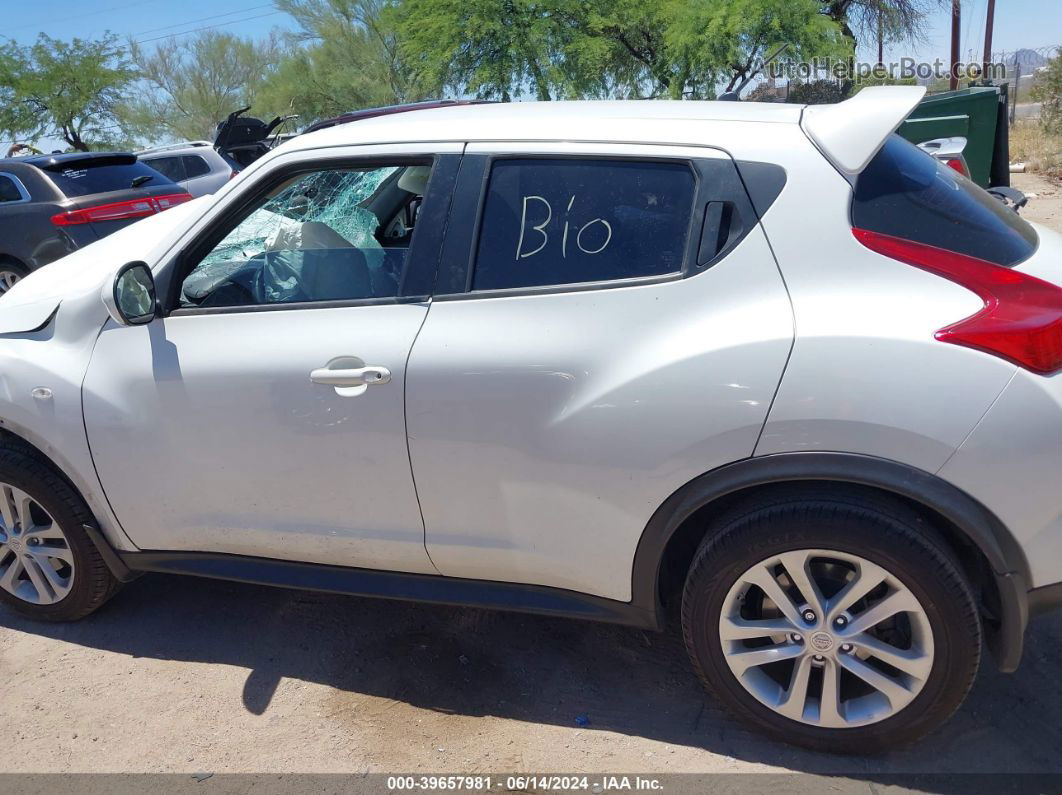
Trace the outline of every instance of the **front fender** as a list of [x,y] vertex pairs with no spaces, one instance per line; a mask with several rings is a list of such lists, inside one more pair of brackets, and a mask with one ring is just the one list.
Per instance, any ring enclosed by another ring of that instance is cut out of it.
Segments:
[[[54,307],[42,326],[34,330],[0,333],[0,428],[35,448],[66,476],[82,495],[110,543],[120,549],[135,549],[111,511],[94,468],[83,419],[81,388],[96,339],[107,315],[97,295],[65,300],[59,310]],[[23,322],[8,322],[4,308],[0,308],[0,324],[31,325],[35,319],[29,314],[23,315]]]

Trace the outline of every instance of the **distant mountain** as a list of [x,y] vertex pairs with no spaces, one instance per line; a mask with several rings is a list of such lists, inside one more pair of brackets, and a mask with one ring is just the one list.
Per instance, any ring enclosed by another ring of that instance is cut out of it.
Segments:
[[1016,64],[1021,64],[1023,70],[1038,68],[1047,64],[1048,59],[1034,50],[1022,48],[1007,56],[1005,62],[1008,66],[1012,66]]

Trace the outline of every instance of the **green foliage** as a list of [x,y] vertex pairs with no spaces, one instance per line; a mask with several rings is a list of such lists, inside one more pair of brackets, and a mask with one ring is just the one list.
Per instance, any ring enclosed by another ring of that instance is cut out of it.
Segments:
[[1044,131],[1050,134],[1062,134],[1062,55],[1057,55],[1037,74],[1031,95],[1034,100],[1042,103],[1040,114],[1040,124]]
[[675,13],[668,39],[669,47],[677,58],[703,70],[713,65],[727,81],[724,91],[739,90],[758,74],[764,64],[777,58],[800,61],[816,58],[841,58],[851,54],[851,45],[844,40],[837,25],[822,14],[818,0],[696,0],[689,2],[674,1]]
[[[299,31],[283,40],[275,35],[259,42],[215,30],[165,41],[149,50],[130,43],[128,56],[109,33],[100,41],[59,42],[42,35],[34,46],[23,48],[12,42],[0,46],[0,131],[14,137],[62,136],[73,148],[114,145],[130,140],[210,138],[218,122],[236,108],[250,105],[255,116],[298,113],[302,124],[358,108],[455,94],[509,100],[526,96],[542,100],[566,98],[713,98],[722,90],[742,91],[772,61],[849,57],[856,41],[880,29],[885,39],[918,36],[926,11],[942,0],[518,0],[274,0],[296,23]],[[1045,103],[1045,125],[1060,117],[1057,77],[1046,77],[1055,92]],[[814,101],[833,95],[834,89],[812,83],[800,90]],[[869,82],[840,85],[842,95]]]
[[300,30],[295,43],[299,45],[283,62],[263,95],[266,104],[300,114],[300,124],[334,116],[353,109],[405,102],[421,98],[424,94],[410,75],[399,51],[398,40],[385,13],[392,4],[389,0],[276,0],[277,7],[291,15],[299,25]]
[[914,86],[918,84],[916,78],[876,77],[872,75],[863,77],[857,76],[853,83],[851,94],[853,95],[863,88],[870,86],[886,86],[897,85]]
[[794,82],[790,88],[788,102],[798,104],[831,104],[840,102],[847,98],[849,86],[832,79],[819,79],[803,83]]
[[869,46],[877,44],[879,36],[885,44],[902,41],[926,41],[926,22],[929,15],[944,7],[950,6],[949,0],[822,0],[822,13],[839,25],[843,34],[853,45],[857,43]]
[[766,81],[760,83],[742,99],[745,101],[756,102],[780,102],[784,101],[784,94],[782,98],[777,95],[775,89]]
[[623,97],[713,98],[721,84],[738,88],[760,72],[761,64],[783,53],[792,58],[846,55],[850,50],[837,25],[821,13],[819,0],[495,0],[405,0],[391,11],[403,56],[424,84],[505,100],[528,93],[539,99],[567,97]]
[[135,78],[135,69],[128,63],[115,35],[107,34],[99,41],[87,41],[75,38],[69,43],[55,40],[42,33],[33,45],[24,48],[10,40],[0,47],[0,131],[13,138],[22,138],[33,141],[43,137],[61,138],[73,149],[87,152],[91,148],[109,148],[124,141],[116,113],[124,92]]
[[132,43],[131,56],[141,75],[136,89],[120,109],[121,118],[128,132],[138,138],[152,141],[164,138],[183,140],[212,139],[216,124],[233,111],[250,105],[252,115],[270,117],[276,109],[262,105],[259,95],[272,78],[283,55],[283,49],[276,38],[256,41],[217,31],[204,31],[190,38],[164,40],[151,51]]
[[559,45],[564,35],[553,12],[557,3],[537,0],[406,0],[391,8],[388,18],[401,43],[400,52],[419,83],[437,94],[453,91],[508,101],[528,92],[540,100],[549,100],[564,90],[564,78],[558,67]]

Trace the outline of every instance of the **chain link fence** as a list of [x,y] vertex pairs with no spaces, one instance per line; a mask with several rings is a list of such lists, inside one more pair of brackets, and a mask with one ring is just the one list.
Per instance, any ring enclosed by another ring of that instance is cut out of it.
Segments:
[[1032,101],[1031,90],[1036,78],[1037,71],[1045,67],[1049,60],[1058,57],[1062,51],[1062,44],[1058,44],[1031,48],[1020,48],[1016,50],[992,52],[992,62],[1006,65],[1006,78],[995,82],[1007,82],[1011,109],[1011,121],[1027,119],[1038,119],[1040,114],[1040,103]]

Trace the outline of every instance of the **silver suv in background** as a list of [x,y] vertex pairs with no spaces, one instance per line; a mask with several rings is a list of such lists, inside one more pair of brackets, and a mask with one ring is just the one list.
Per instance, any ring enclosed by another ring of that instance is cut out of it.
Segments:
[[194,141],[146,149],[138,153],[139,159],[183,187],[194,197],[215,193],[239,172],[239,168],[214,149],[208,141]]

